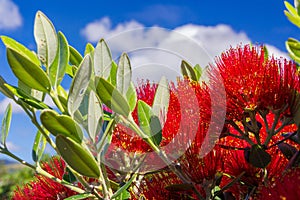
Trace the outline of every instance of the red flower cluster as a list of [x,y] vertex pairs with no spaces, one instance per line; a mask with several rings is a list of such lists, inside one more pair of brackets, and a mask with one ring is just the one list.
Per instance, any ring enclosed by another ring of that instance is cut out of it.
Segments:
[[[16,190],[12,199],[15,200],[43,200],[45,199],[50,200],[63,199],[75,195],[77,193],[62,185],[52,180],[41,175],[35,175],[35,179],[21,188],[19,186]],[[44,170],[57,178],[62,179],[65,173],[66,167],[65,162],[60,158],[54,157],[49,163],[45,162],[41,165]]]

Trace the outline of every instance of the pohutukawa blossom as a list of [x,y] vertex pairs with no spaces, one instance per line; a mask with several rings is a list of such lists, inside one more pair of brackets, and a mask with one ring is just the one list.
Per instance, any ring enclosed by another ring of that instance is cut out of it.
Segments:
[[[171,142],[177,144],[172,146],[174,146],[182,144],[190,144],[196,135],[200,123],[207,123],[210,119],[209,109],[206,110],[200,106],[207,104],[203,102],[203,95],[205,90],[201,87],[199,83],[195,83],[185,79],[178,82],[177,88],[171,83],[170,90],[170,97],[168,111],[166,115],[166,120],[164,125],[162,128],[162,134],[163,138],[160,146],[165,146]],[[126,150],[137,152],[146,152],[151,151],[151,149],[146,142],[145,142],[130,129],[120,124],[119,123],[114,131],[112,142]],[[148,82],[140,86],[137,88],[138,99],[145,101],[148,105],[152,106],[157,86],[156,84],[151,84]],[[137,111],[135,108],[133,115],[134,120],[138,123]],[[175,136],[178,136],[175,140]]]
[[[259,187],[264,186],[262,185],[270,186],[281,176],[285,168],[288,161],[278,150],[273,151],[269,151],[272,157],[271,162],[265,169],[258,168],[254,167],[245,160],[244,152],[240,150],[234,150],[228,151],[227,155],[224,157],[225,163],[225,168],[224,172],[229,175],[233,177],[237,177],[242,174],[241,179],[228,189],[237,199],[244,199],[248,193],[252,196],[257,193]],[[223,177],[222,184],[223,186],[229,183],[234,178]]]
[[[37,200],[46,199],[50,200],[63,199],[75,195],[77,193],[66,187],[44,176],[40,175],[35,175],[35,179],[22,187],[22,188],[18,187],[14,193],[12,199],[17,200]],[[60,158],[54,157],[49,163],[45,162],[42,164],[42,168],[49,173],[57,178],[62,179],[66,169],[66,165],[64,161]]]
[[[263,110],[268,109],[275,110],[284,108],[286,106],[290,106],[295,94],[295,90],[299,92],[299,78],[295,63],[282,59],[269,58],[265,56],[265,51],[263,46],[258,47],[254,46],[246,45],[244,47],[240,46],[236,48],[232,48],[225,52],[218,58],[216,60],[216,66],[212,66],[210,72],[211,79],[217,84],[224,84],[227,97],[227,118],[230,119],[241,120],[245,110]],[[221,81],[216,78],[220,75],[224,79]]]

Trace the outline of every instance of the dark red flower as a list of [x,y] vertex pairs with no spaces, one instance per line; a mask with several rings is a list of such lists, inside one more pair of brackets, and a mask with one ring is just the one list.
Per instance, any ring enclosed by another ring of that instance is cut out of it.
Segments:
[[[171,172],[162,171],[154,174],[150,174],[145,176],[138,184],[134,185],[131,189],[131,200],[139,200],[141,199],[146,200],[172,200],[183,199],[181,200],[190,199],[197,199],[192,189],[191,185],[185,184],[174,174]],[[199,188],[197,188],[201,191],[202,195],[205,195],[204,191]]]
[[[18,187],[14,193],[12,199],[17,200],[45,200],[45,199],[49,200],[54,199],[52,200],[63,199],[75,195],[77,193],[66,187],[44,176],[40,175],[35,175],[35,179],[22,187]],[[65,162],[61,158],[55,157],[49,162],[45,162],[42,164],[42,168],[49,173],[57,178],[62,179],[65,173],[66,167]]]
[[[280,109],[287,105],[291,107],[291,102],[295,94],[295,90],[299,91],[299,78],[295,63],[282,59],[269,58],[265,57],[265,51],[263,46],[258,47],[254,46],[246,45],[243,47],[239,46],[236,48],[232,48],[225,52],[218,58],[216,60],[216,66],[211,66],[210,74],[212,82],[216,84],[223,84],[226,92],[227,100],[227,119],[241,120],[245,110],[261,110],[269,109],[273,110]],[[218,80],[221,75],[222,80]]]
[[269,186],[270,187],[262,187],[260,191],[257,195],[257,199],[272,200],[293,200],[300,199],[300,168],[296,168],[291,170],[282,177],[281,179],[277,179],[274,184]]

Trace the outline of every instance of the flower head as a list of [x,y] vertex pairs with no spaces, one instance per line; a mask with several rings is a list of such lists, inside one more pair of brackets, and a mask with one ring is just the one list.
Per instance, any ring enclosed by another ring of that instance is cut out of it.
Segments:
[[[22,187],[17,187],[17,188],[13,195],[12,199],[17,200],[39,200],[46,199],[50,200],[63,199],[75,195],[77,193],[66,187],[44,176],[40,175],[35,175],[35,179],[27,184],[21,188]],[[45,162],[42,164],[42,168],[49,173],[57,178],[62,179],[65,172],[66,166],[64,161],[60,158],[54,157],[49,163]]]
[[[232,48],[222,54],[216,61],[216,66],[212,66],[210,71],[211,79],[218,84],[224,84],[227,97],[227,118],[238,120],[242,119],[245,110],[262,110],[269,109],[273,110],[280,109],[291,103],[295,94],[295,90],[299,92],[299,77],[297,72],[295,63],[282,59],[269,58],[265,56],[265,51],[263,46],[258,47],[247,45],[243,46],[245,47],[239,46],[236,48]],[[216,79],[219,74],[222,78],[222,81]]]

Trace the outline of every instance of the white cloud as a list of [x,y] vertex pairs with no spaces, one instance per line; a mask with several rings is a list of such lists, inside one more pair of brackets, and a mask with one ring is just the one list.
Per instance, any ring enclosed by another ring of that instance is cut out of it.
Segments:
[[13,1],[9,0],[0,0],[0,30],[3,29],[14,29],[22,25],[22,18],[18,7]]
[[10,102],[12,106],[12,112],[15,113],[19,113],[23,112],[22,108],[11,99],[10,99],[6,97],[0,101],[0,114],[3,114],[5,112],[6,108],[7,107]]
[[[180,75],[180,64],[182,59],[186,60],[193,65],[198,64],[203,67],[214,61],[214,58],[230,47],[234,47],[240,44],[245,44],[251,41],[245,32],[237,32],[227,25],[221,24],[214,26],[204,26],[192,24],[183,25],[172,30],[161,28],[156,26],[148,28],[137,22],[133,21],[118,24],[117,26],[113,27],[110,18],[106,17],[99,20],[86,25],[86,26],[81,32],[86,39],[91,42],[97,42],[100,38],[104,38],[114,54],[119,56],[121,52],[127,52],[131,60],[133,71],[133,81],[137,78],[143,78],[158,81],[163,74],[169,79],[174,80]],[[273,46],[267,45],[271,54],[275,54],[275,56],[280,56],[287,57],[286,53],[282,52]]]

